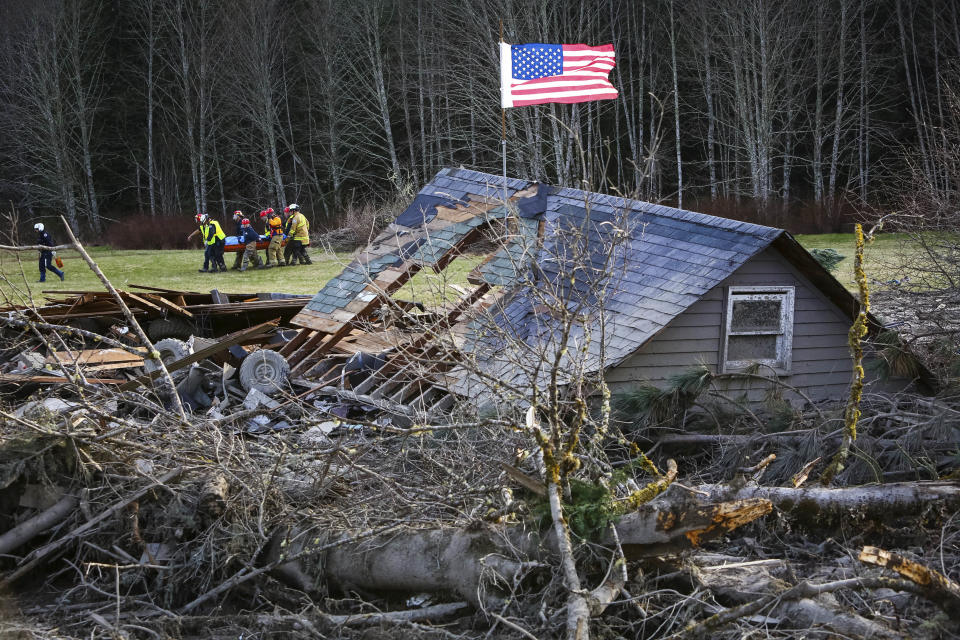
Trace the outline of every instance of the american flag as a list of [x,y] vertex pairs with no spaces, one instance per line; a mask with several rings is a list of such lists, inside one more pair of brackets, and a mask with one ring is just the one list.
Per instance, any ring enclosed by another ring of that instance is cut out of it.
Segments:
[[593,47],[581,44],[544,44],[536,43],[513,45],[500,42],[502,106],[506,108],[547,103],[576,103],[604,99],[615,99],[619,94],[609,81],[608,75],[616,63],[612,44]]

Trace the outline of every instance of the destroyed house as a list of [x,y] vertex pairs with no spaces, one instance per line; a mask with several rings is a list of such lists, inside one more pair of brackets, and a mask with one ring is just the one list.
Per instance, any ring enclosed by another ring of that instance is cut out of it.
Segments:
[[[731,373],[715,383],[723,394],[760,402],[770,383],[744,373],[775,375],[799,392],[783,391],[791,402],[844,399],[852,374],[847,335],[858,301],[786,231],[634,200],[512,179],[461,169],[443,169],[392,224],[317,293],[292,322],[302,330],[282,350],[296,373],[310,372],[344,384],[348,372],[355,393],[424,410],[448,408],[454,395],[491,400],[499,393],[545,383],[543,369],[532,364],[559,345],[563,326],[569,326],[561,378],[595,374],[602,369],[614,394],[644,383],[662,386],[674,375],[705,364],[713,373]],[[377,320],[387,300],[392,308],[417,314],[422,309],[396,293],[422,269],[439,272],[480,241],[489,253],[471,272],[460,299],[446,304],[406,331],[403,322],[384,323]]]

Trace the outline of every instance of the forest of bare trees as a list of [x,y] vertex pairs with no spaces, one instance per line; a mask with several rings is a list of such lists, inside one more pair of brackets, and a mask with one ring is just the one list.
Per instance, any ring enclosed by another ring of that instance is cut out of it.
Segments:
[[440,167],[454,165],[497,172],[500,166],[497,52],[500,19],[507,42],[614,42],[618,65],[611,77],[621,94],[617,101],[518,108],[507,112],[508,172],[569,186],[585,175],[602,190],[612,190],[723,215],[745,216],[798,230],[835,230],[849,209],[891,203],[907,174],[921,175],[929,185],[949,180],[943,161],[952,62],[960,56],[960,8],[947,0],[800,0],[794,3],[759,0],[594,0],[590,2],[479,0],[465,7],[441,0],[318,0],[314,2],[181,0],[7,0],[0,7],[0,198],[35,216],[63,213],[76,231],[95,235],[124,215],[223,214],[234,209],[302,202],[320,225],[334,226],[344,205],[378,199],[402,186],[423,184]]

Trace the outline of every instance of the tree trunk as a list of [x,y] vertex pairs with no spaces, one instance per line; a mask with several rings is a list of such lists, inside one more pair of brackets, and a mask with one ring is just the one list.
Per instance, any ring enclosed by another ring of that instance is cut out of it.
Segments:
[[837,86],[835,114],[828,186],[828,197],[831,210],[835,205],[836,187],[839,159],[841,128],[845,108],[844,100],[846,57],[847,7],[847,0],[843,0],[840,4],[840,18],[839,27],[840,31],[839,52],[837,59],[838,70],[837,75]]
[[[562,546],[556,543],[564,537],[554,529],[541,536],[521,526],[508,527],[485,525],[481,527],[435,529],[386,534],[333,547],[312,558],[310,546],[322,547],[331,541],[312,530],[275,535],[263,561],[266,565],[302,554],[300,559],[281,565],[280,577],[302,589],[323,578],[341,589],[362,589],[413,592],[452,592],[479,606],[481,592],[495,602],[499,596],[491,589],[478,590],[483,578],[492,578],[491,571],[509,580],[532,559],[540,563],[554,558]],[[644,557],[677,553],[750,522],[770,512],[772,503],[764,499],[698,504],[688,496],[675,494],[674,499],[661,498],[619,518],[616,524],[617,534],[627,557]],[[600,543],[613,548],[613,540],[609,535]]]
[[707,111],[707,159],[709,175],[711,201],[715,200],[718,196],[715,154],[715,134],[716,120],[714,112],[714,103],[713,96],[710,42],[708,33],[704,28],[702,40],[705,76],[704,89]]
[[150,210],[150,216],[157,216],[153,139],[154,95],[154,73],[153,75],[155,41],[154,28],[153,3],[148,0],[147,4],[148,16],[148,26],[147,39],[148,43],[147,60],[147,171]]
[[728,485],[702,485],[697,488],[707,492],[712,500],[741,500],[761,498],[768,501],[791,517],[823,526],[829,517],[840,521],[848,520],[851,513],[881,521],[895,516],[917,514],[935,504],[947,510],[960,508],[960,487],[952,482],[929,482],[916,482],[836,488],[811,487],[803,488],[748,486],[736,489]]
[[670,23],[669,36],[671,52],[674,108],[675,134],[677,177],[677,208],[683,208],[683,184],[680,131],[680,120],[678,90],[678,82],[676,48],[676,35],[674,19],[674,2],[671,0],[669,10],[669,17]]

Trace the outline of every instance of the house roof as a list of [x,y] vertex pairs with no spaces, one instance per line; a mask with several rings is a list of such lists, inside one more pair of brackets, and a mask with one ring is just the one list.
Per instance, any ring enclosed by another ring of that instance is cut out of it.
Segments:
[[[523,340],[542,342],[551,332],[549,314],[543,314],[543,291],[558,282],[561,274],[569,275],[572,260],[583,264],[573,284],[561,294],[571,308],[598,303],[595,284],[603,280],[604,341],[596,340],[596,319],[586,320],[574,342],[591,333],[592,345],[580,352],[590,362],[610,368],[623,361],[715,286],[772,243],[812,279],[845,312],[855,311],[856,299],[783,230],[620,197],[508,178],[504,189],[503,177],[464,169],[443,169],[422,189],[411,205],[308,304],[306,313],[336,318],[378,278],[391,280],[383,274],[413,264],[438,268],[483,226],[510,217],[509,238],[473,275],[492,285],[518,284],[526,277],[540,278],[535,286],[516,286],[491,309],[495,323]],[[508,382],[510,367],[497,365],[498,350],[487,333],[466,346]],[[603,252],[612,242],[618,246],[611,256]],[[504,191],[512,204],[509,210],[503,204]]]

